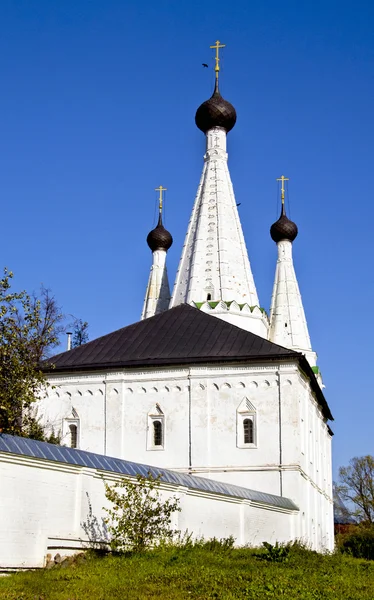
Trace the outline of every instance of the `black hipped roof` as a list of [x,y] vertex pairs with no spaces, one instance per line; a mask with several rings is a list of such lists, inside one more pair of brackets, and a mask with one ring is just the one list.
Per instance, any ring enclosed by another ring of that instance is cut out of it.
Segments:
[[222,362],[255,362],[289,360],[296,360],[310,378],[312,387],[315,392],[327,418],[332,419],[328,406],[312,370],[304,355],[273,343],[263,338],[203,312],[185,303],[150,318],[138,322],[96,339],[83,345],[50,358],[43,365],[43,370],[47,372],[76,371],[126,367],[145,367]]
[[98,338],[81,346],[54,356],[48,361],[54,364],[54,370],[111,367],[147,366],[229,360],[244,358],[268,358],[296,357],[298,353],[272,343],[256,335],[203,312],[185,303],[176,307]]

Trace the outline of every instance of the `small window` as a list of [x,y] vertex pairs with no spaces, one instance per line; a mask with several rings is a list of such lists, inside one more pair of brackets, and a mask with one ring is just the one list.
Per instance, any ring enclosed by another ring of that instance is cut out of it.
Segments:
[[207,301],[211,301],[211,295],[209,292],[207,295]]
[[153,423],[153,440],[154,446],[162,446],[163,442],[162,428],[162,424],[160,420],[154,420]]
[[148,414],[147,419],[146,449],[150,451],[163,451],[164,449],[166,431],[165,424],[165,416],[159,404],[157,402]]
[[256,407],[252,403],[249,398],[244,397],[237,408],[237,447],[242,449],[257,448],[258,442],[258,427]]
[[69,425],[70,433],[70,447],[73,448],[77,448],[77,425],[73,424],[71,424]]
[[248,418],[244,418],[243,423],[244,443],[245,444],[253,444],[254,442],[254,433],[253,420]]

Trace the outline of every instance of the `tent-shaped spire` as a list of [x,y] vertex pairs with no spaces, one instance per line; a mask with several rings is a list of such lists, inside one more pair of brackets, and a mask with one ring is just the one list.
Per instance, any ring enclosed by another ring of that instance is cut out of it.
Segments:
[[271,227],[270,232],[272,239],[277,243],[278,255],[270,312],[269,340],[277,344],[304,353],[313,368],[316,364],[316,355],[312,349],[304,309],[292,258],[292,243],[297,236],[298,230],[297,225],[287,217],[284,204],[285,196],[284,182],[288,180],[282,175],[281,198],[282,204],[280,217]]
[[146,319],[168,309],[170,301],[170,291],[166,265],[166,254],[173,242],[172,236],[164,227],[162,221],[162,214],[163,202],[162,193],[167,190],[161,186],[155,190],[160,192],[159,203],[159,217],[157,225],[147,236],[147,242],[153,254],[153,259],[145,298],[143,308],[141,319]]
[[[226,140],[228,132],[235,126],[236,114],[234,107],[221,96],[218,85],[217,56],[216,57],[216,78],[215,87],[212,97],[198,108],[195,119],[197,127],[206,134],[206,148],[203,170],[187,232],[173,292],[170,307],[183,303],[192,304],[240,327],[266,337],[268,324],[266,315],[261,311],[242,230],[227,161]],[[218,41],[215,48],[222,47]]]

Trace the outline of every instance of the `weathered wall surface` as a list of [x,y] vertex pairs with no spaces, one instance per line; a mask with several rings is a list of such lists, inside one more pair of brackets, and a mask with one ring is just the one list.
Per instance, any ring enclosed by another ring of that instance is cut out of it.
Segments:
[[[89,468],[4,452],[0,452],[0,568],[44,567],[47,553],[69,554],[88,547],[92,541],[105,540],[105,527],[102,519],[106,514],[103,508],[107,503],[104,492],[104,480],[110,483],[118,479],[116,474]],[[183,532],[187,530],[197,536],[225,538],[233,534],[237,544],[259,544],[263,541],[276,542],[286,542],[293,538],[294,521],[297,512],[254,503],[248,500],[199,491],[182,486],[163,483],[162,494],[167,497],[174,494],[180,498],[182,511],[175,514],[175,527]]]
[[[295,535],[317,550],[333,548],[331,441],[327,425],[307,381],[295,364],[231,365],[226,365],[156,369],[70,375],[50,374],[51,383],[55,386],[40,403],[39,412],[44,420],[63,432],[63,443],[69,445],[68,424],[76,411],[79,423],[79,447],[86,450],[157,466],[191,473],[265,492],[289,497],[300,507],[300,516]],[[242,444],[242,418],[246,417],[247,405],[250,415],[255,421],[255,438],[253,444]],[[154,417],[161,418],[164,428],[163,447],[152,446],[152,421]]]

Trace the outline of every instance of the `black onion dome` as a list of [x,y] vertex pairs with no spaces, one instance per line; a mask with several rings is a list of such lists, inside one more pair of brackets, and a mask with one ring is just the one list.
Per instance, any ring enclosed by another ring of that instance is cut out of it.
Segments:
[[298,234],[298,229],[296,224],[289,219],[286,215],[285,211],[284,204],[282,204],[281,217],[270,227],[270,234],[273,240],[277,243],[282,240],[288,240],[292,242],[294,241]]
[[173,242],[173,239],[171,235],[164,227],[162,223],[162,218],[160,214],[157,226],[148,234],[147,239],[147,243],[152,251],[161,250],[167,251],[171,246]]
[[217,81],[211,98],[200,105],[195,116],[195,122],[198,128],[205,133],[213,127],[222,127],[228,132],[234,127],[237,117],[235,109],[232,104],[225,100],[220,94]]

